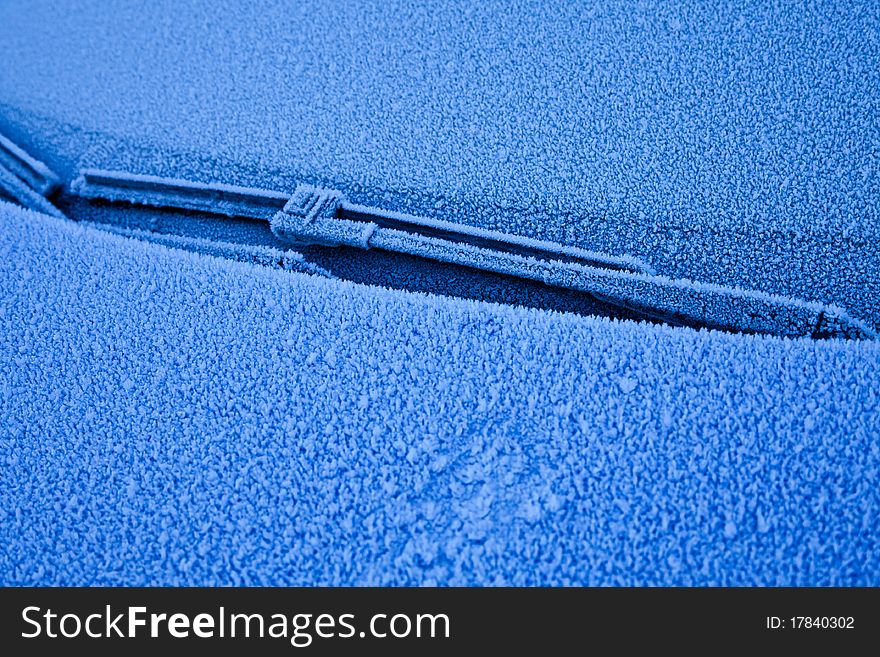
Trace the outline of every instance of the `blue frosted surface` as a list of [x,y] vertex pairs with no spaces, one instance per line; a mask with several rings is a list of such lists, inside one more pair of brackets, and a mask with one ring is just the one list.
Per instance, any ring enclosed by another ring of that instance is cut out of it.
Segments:
[[[723,334],[549,313],[385,290],[223,260],[130,240],[0,203],[0,584],[880,584],[880,343],[795,340]],[[880,330],[880,4],[873,2],[770,3],[763,1],[280,2],[25,0],[0,3],[0,129],[69,181],[82,166],[289,191],[302,182],[341,190],[352,202],[643,259],[661,275],[835,304]],[[204,239],[218,226],[189,216],[176,232]],[[404,259],[399,278],[429,278],[432,272]],[[134,228],[160,222],[142,209],[128,214]],[[357,253],[346,267],[353,279],[371,254]],[[267,241],[267,229],[254,225],[247,240]],[[453,292],[466,283],[453,278],[433,287]]]
[[120,237],[1,204],[0,220],[0,582],[51,584],[878,584],[880,347],[876,342],[813,341],[730,335],[580,317],[382,290],[198,255]]

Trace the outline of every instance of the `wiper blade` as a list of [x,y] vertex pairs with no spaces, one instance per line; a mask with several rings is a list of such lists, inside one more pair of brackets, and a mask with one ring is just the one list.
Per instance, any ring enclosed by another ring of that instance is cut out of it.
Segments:
[[[386,211],[350,203],[338,192],[299,185],[291,198],[290,193],[221,184],[209,184],[161,177],[95,169],[84,169],[70,187],[73,193],[84,198],[126,202],[165,208],[173,208],[232,216],[267,220],[278,211],[285,210],[288,214],[317,212],[320,199],[332,199],[333,210],[342,220],[376,225],[382,228],[474,246],[480,248],[538,258],[548,261],[572,262],[618,270],[650,272],[650,268],[639,259],[628,256],[616,256],[474,227]],[[344,245],[360,246],[357,236],[347,234],[341,236],[328,226],[326,235],[305,229],[297,237],[288,232],[287,241],[303,244]]]

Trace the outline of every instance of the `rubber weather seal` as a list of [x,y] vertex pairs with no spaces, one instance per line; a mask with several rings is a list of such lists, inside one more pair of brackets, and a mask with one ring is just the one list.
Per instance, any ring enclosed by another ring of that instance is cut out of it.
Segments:
[[222,241],[166,234],[91,222],[84,222],[97,229],[124,237],[150,242],[175,249],[193,252],[224,259],[259,265],[265,267],[309,274],[329,278],[336,278],[330,272],[306,260],[298,251],[277,249],[269,247],[252,246]]

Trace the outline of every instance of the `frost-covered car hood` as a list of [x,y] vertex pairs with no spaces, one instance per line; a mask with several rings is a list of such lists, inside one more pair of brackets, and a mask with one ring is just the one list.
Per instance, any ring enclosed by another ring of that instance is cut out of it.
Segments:
[[880,349],[876,342],[812,341],[722,334],[558,314],[388,291],[169,249],[2,205],[0,211],[0,374],[1,541],[0,580],[7,584],[866,584],[878,582],[878,441]]

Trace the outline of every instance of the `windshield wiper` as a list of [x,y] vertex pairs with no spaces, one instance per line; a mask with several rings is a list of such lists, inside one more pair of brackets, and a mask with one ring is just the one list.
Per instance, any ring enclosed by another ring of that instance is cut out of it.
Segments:
[[107,200],[268,221],[273,233],[284,242],[297,246],[315,245],[383,250],[543,283],[550,286],[582,292],[668,323],[704,326],[737,332],[764,333],[786,336],[873,338],[871,329],[838,307],[738,288],[659,276],[636,257],[604,254],[548,242],[350,203],[340,191],[300,184],[291,196],[285,192],[189,181],[93,169],[83,170],[70,189],[82,198]]

